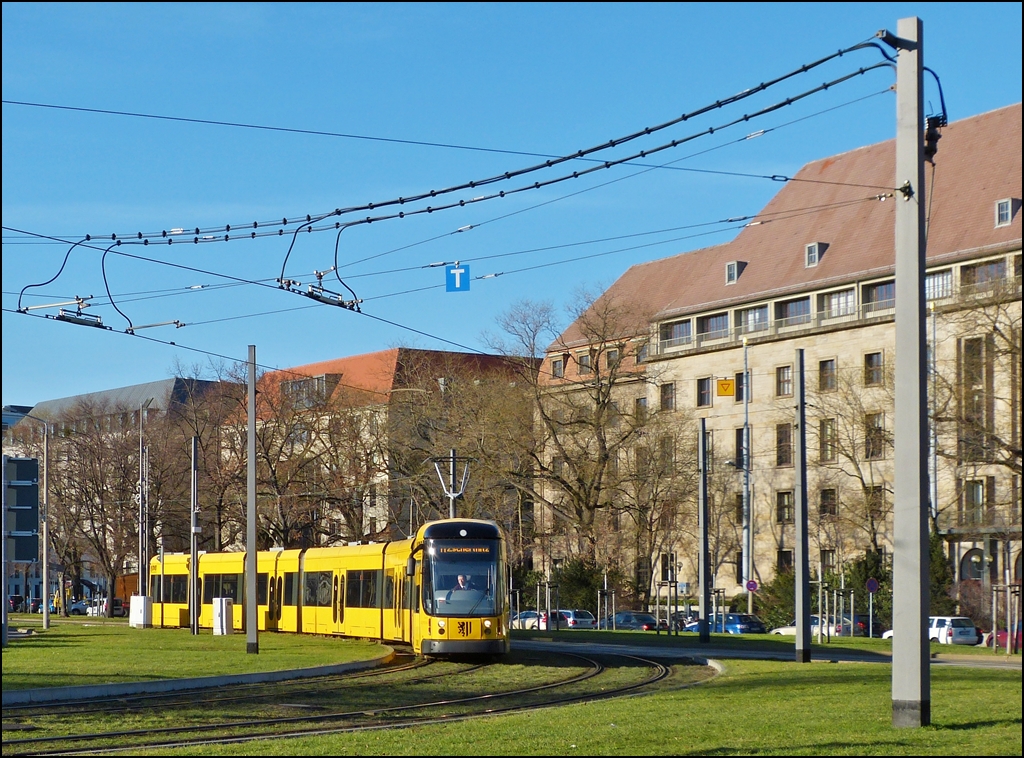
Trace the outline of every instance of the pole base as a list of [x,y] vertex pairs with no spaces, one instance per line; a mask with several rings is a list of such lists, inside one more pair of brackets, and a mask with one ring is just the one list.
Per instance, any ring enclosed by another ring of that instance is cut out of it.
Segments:
[[246,649],[247,654],[259,654],[259,646],[258,642],[247,642]]
[[893,700],[892,725],[896,728],[914,728],[930,725],[930,700],[915,701],[901,700]]
[[807,663],[811,662],[811,649],[797,649],[795,652],[795,661],[799,663]]

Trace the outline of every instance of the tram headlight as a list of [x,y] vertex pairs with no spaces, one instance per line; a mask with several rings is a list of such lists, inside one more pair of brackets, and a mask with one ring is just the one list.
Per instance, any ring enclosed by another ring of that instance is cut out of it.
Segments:
[[483,621],[483,625],[485,629],[490,630],[492,626],[492,624],[491,620],[487,619]]
[[444,629],[446,625],[446,622],[442,619],[437,621],[440,630]]

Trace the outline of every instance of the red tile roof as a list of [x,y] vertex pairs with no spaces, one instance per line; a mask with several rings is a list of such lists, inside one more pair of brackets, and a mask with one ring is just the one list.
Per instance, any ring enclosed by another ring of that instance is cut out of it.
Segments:
[[[747,225],[732,242],[632,266],[601,297],[642,307],[656,320],[824,287],[891,273],[894,269],[894,203],[905,202],[898,193],[881,201],[872,197],[895,192],[895,140],[890,140],[809,163],[767,204],[754,225]],[[995,228],[995,207],[997,200],[1022,197],[1022,107],[1020,103],[952,123],[942,129],[934,164],[925,165],[928,222],[928,265],[1021,245],[1021,212],[1016,213],[1010,225]],[[586,343],[578,324],[572,324],[548,350]],[[805,245],[824,241],[828,246],[817,266],[804,268]],[[724,280],[727,261],[747,262],[737,282],[728,286]]]

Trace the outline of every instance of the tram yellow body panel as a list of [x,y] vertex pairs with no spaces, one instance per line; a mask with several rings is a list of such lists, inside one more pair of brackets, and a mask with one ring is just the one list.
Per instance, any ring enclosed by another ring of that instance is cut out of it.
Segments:
[[[494,522],[471,520],[445,520],[424,524],[412,538],[398,541],[296,550],[261,551],[257,553],[257,621],[259,630],[366,638],[411,645],[416,652],[428,655],[476,653],[501,654],[509,650],[507,566],[503,534]],[[215,598],[232,599],[232,631],[245,631],[245,552],[198,554],[199,627],[207,629],[213,627]],[[150,569],[154,627],[186,627],[190,625],[188,597],[190,557],[184,554],[167,554],[152,561]],[[465,592],[455,591],[456,574],[472,575],[475,584]]]

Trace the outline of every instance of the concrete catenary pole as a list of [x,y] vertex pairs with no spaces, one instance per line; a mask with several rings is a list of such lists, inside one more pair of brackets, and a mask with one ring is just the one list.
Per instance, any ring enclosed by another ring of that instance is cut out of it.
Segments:
[[245,620],[247,636],[246,653],[259,654],[257,619],[257,568],[256,551],[257,547],[256,428],[256,345],[248,345],[248,420],[247,471],[247,515],[245,577]]
[[810,593],[810,579],[807,486],[805,379],[804,349],[797,349],[795,357],[795,445],[795,518],[796,530],[795,553],[795,616],[796,622],[795,661],[807,663],[811,661]]
[[710,643],[709,615],[711,608],[711,581],[709,539],[709,522],[707,463],[706,419],[701,418],[699,424],[698,455],[698,512],[700,539],[699,553],[699,577],[700,597],[699,638],[702,643]]
[[893,603],[892,723],[894,727],[917,727],[930,725],[930,669],[926,625],[929,607],[928,554],[928,465],[925,314],[924,274],[925,268],[925,217],[923,85],[923,24],[918,17],[899,19],[896,38],[884,33],[897,50],[896,165],[895,186],[901,188],[902,196],[897,198],[895,212],[895,339],[895,401]]

